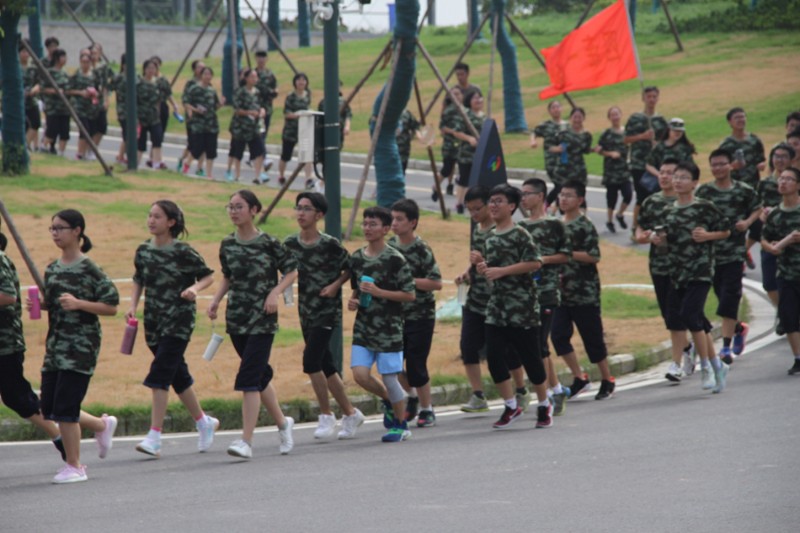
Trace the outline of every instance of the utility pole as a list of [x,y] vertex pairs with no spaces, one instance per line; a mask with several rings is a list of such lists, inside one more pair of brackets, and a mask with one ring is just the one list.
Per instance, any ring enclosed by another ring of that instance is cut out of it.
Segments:
[[137,167],[137,124],[136,71],[134,28],[134,0],[125,0],[125,33],[126,53],[125,78],[126,106],[125,112],[127,125],[125,138],[128,163],[128,170],[135,171]]

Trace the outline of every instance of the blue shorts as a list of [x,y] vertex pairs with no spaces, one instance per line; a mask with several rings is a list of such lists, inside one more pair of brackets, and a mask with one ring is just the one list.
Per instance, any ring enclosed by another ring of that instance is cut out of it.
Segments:
[[377,361],[377,367],[378,373],[382,375],[400,373],[403,371],[403,352],[378,352],[370,350],[362,346],[353,345],[351,351],[351,368],[356,367],[366,367],[371,368]]

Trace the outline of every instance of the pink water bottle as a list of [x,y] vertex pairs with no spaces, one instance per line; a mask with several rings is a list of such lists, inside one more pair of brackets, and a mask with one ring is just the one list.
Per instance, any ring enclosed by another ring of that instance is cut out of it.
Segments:
[[28,297],[31,302],[31,307],[29,311],[29,318],[33,320],[37,320],[41,318],[41,304],[39,296],[39,291],[37,286],[31,286],[28,290]]
[[135,318],[130,318],[125,328],[120,351],[123,354],[128,355],[132,354],[138,328],[138,320]]

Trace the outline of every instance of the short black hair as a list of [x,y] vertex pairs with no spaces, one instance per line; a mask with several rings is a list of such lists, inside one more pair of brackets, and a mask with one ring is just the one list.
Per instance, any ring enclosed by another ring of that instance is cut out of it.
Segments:
[[52,45],[59,46],[60,46],[60,42],[57,37],[50,36],[52,37],[47,37],[44,42],[45,47],[48,48]]
[[463,70],[469,73],[470,69],[469,65],[467,63],[463,62],[459,62],[454,66],[454,70]]
[[490,197],[498,195],[503,195],[510,204],[514,204],[514,209],[512,210],[512,214],[516,211],[520,204],[521,200],[521,190],[506,183],[497,185],[490,190]]
[[574,190],[577,196],[581,198],[585,198],[586,192],[586,186],[583,182],[576,180],[568,180],[562,185],[561,189],[570,189]]
[[667,157],[661,162],[661,166],[668,165],[668,164],[675,165],[679,164],[680,160],[674,157]]
[[304,199],[308,199],[314,208],[321,213],[326,214],[328,209],[328,203],[325,197],[322,193],[309,191],[303,191],[297,195],[295,205],[299,204],[300,200]]
[[793,120],[800,121],[800,111],[793,111],[786,116],[786,120],[785,122],[787,126],[789,122]]
[[769,167],[773,171],[775,168],[773,162],[773,157],[776,151],[781,150],[786,151],[790,158],[790,160],[794,160],[796,156],[796,152],[793,147],[786,143],[779,143],[771,149],[768,159]]
[[468,93],[464,99],[463,104],[467,109],[471,109],[471,103],[474,99],[478,97],[482,97],[482,92],[478,89]]
[[66,56],[67,55],[66,51],[60,48],[54,50],[51,56],[51,60],[53,65],[57,64],[60,60],[61,58]]
[[691,161],[680,161],[676,168],[676,172],[679,170],[683,170],[687,172],[691,175],[693,181],[698,181],[700,176],[700,169],[696,164]]
[[484,204],[487,204],[490,197],[490,191],[486,187],[479,185],[471,187],[467,192],[464,199],[465,204],[474,200],[482,200]]
[[786,134],[786,139],[798,137],[800,138],[800,127],[799,127]]
[[[409,221],[414,222],[418,222],[420,217],[419,206],[415,200],[407,198],[403,198],[393,203],[390,211],[403,213]],[[413,225],[416,229],[416,223]]]
[[726,157],[729,163],[733,160],[733,156],[730,152],[724,149],[718,148],[714,150],[709,154],[709,162],[712,158],[719,157]]
[[642,91],[642,95],[650,92],[654,92],[658,94],[660,94],[660,89],[656,86],[653,85],[649,86],[645,86]]
[[733,107],[727,112],[726,116],[726,120],[730,121],[733,115],[740,112],[745,113],[744,109],[741,107]]
[[391,210],[381,206],[374,206],[365,209],[363,213],[363,219],[373,218],[374,219],[379,219],[384,227],[391,226],[392,220]]
[[245,202],[248,206],[248,210],[249,210],[255,207],[257,213],[261,211],[263,206],[262,205],[256,194],[249,190],[245,189],[241,189],[232,194],[230,198],[238,194]]
[[265,50],[257,50],[255,53],[255,57],[266,57],[268,56],[268,52]]
[[528,186],[532,187],[537,194],[540,193],[547,195],[547,183],[540,178],[533,177],[528,179],[523,182],[522,186]]

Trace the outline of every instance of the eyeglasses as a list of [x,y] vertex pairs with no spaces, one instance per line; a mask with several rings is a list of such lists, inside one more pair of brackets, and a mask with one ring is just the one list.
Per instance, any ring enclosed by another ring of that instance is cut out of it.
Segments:
[[248,207],[244,204],[229,204],[225,206],[225,207],[228,212],[239,212],[244,210]]
[[51,226],[47,228],[50,233],[57,233],[63,230],[73,229],[72,227],[68,226]]
[[499,198],[497,199],[490,199],[488,203],[490,205],[504,205],[508,201],[504,198]]
[[295,211],[299,213],[309,213],[316,212],[319,211],[315,208],[310,206],[306,206],[296,205],[294,208]]
[[773,154],[773,159],[789,160],[790,158],[791,157],[787,154],[782,154],[777,153]]
[[379,223],[372,223],[362,222],[361,227],[365,229],[375,229],[383,227],[383,224]]
[[797,179],[793,177],[785,176],[781,176],[777,178],[778,183],[779,182],[797,182]]

